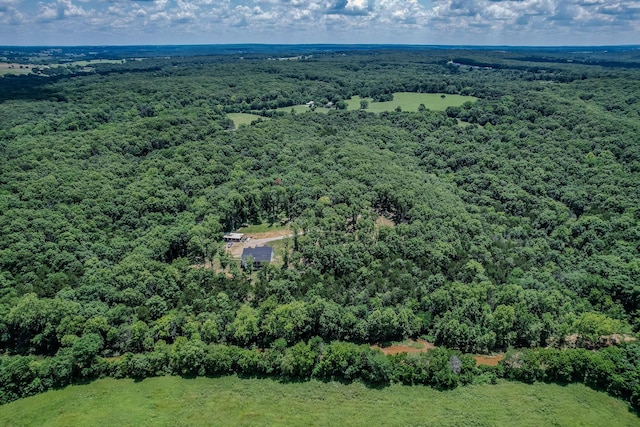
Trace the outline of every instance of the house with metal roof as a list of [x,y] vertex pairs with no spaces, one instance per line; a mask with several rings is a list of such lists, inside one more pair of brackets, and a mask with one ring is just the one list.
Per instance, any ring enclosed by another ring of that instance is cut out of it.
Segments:
[[266,246],[258,247],[244,248],[242,253],[241,264],[243,269],[246,269],[252,261],[253,268],[260,268],[263,266],[272,262],[274,257],[274,251],[272,247]]

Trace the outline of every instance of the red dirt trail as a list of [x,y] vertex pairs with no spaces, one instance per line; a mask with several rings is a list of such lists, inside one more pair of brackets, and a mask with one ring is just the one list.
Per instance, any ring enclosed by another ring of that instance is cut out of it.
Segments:
[[[386,355],[393,355],[401,353],[409,353],[407,354],[425,352],[436,347],[434,344],[422,339],[418,339],[417,341],[409,341],[408,345],[398,344],[385,347],[381,347],[378,345],[373,345],[372,348],[381,350]],[[483,365],[494,366],[498,365],[499,361],[503,359],[504,355],[502,354],[498,354],[494,355],[472,355],[478,365]]]

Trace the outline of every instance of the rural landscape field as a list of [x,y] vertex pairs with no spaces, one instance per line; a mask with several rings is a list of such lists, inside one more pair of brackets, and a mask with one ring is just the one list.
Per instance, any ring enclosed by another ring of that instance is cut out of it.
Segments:
[[640,102],[640,50],[633,48],[483,48],[292,46],[253,46],[117,47],[48,49],[1,47],[0,108],[0,425],[639,425],[640,387]]
[[159,377],[141,381],[102,379],[87,385],[76,385],[20,400],[0,407],[0,425],[9,426],[191,426],[277,425],[282,426],[353,426],[376,425],[399,426],[415,425],[428,426],[526,426],[559,425],[616,427],[638,425],[637,416],[622,402],[579,384],[566,385],[544,384],[527,385],[522,383],[502,382],[496,385],[475,385],[447,391],[440,391],[425,387],[392,386],[384,389],[372,389],[360,384],[324,383],[319,381],[282,383],[266,379],[240,379],[233,377],[183,379],[176,377]]

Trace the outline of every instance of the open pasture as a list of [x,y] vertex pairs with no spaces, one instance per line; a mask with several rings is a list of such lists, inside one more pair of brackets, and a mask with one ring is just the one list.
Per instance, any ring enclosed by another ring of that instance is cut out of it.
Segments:
[[30,74],[33,68],[38,66],[30,64],[6,63],[0,63],[0,77],[6,75],[13,75]]
[[[419,110],[421,103],[428,109],[434,111],[442,111],[451,106],[460,106],[467,102],[475,102],[478,98],[470,96],[465,96],[453,94],[427,93],[398,92],[393,94],[395,98],[391,101],[379,102],[374,102],[372,98],[363,98],[359,96],[355,96],[345,101],[347,104],[347,110],[357,110],[361,108],[361,101],[366,100],[369,104],[365,111],[376,113],[395,111],[399,106],[402,111],[415,112]],[[317,107],[312,110],[306,105],[297,105],[290,107],[283,107],[275,110],[289,113],[293,110],[295,113],[316,112],[326,113],[332,109],[321,107]]]
[[443,111],[452,106],[458,106],[462,105],[466,102],[473,102],[478,99],[471,96],[467,96],[446,94],[398,92],[393,94],[393,101],[375,102],[370,98],[363,98],[356,96],[346,101],[348,105],[348,110],[355,110],[360,109],[361,101],[365,99],[369,103],[366,111],[378,113],[388,111],[393,111],[400,106],[402,111],[414,112],[418,111],[421,104],[427,109],[434,111]]
[[137,382],[130,380],[101,379],[86,385],[77,385],[16,401],[0,407],[0,426],[191,426],[206,425],[227,426],[246,425],[311,426],[368,426],[375,425],[398,426],[414,425],[431,426],[544,426],[549,425],[570,426],[638,426],[638,418],[624,402],[577,384],[564,386],[544,384],[530,385],[501,381],[496,385],[467,386],[444,392],[425,387],[392,386],[380,389],[372,389],[358,383],[345,385],[333,382],[325,383],[316,381],[283,384],[269,379],[242,379],[230,377],[184,379],[177,377],[150,378]]

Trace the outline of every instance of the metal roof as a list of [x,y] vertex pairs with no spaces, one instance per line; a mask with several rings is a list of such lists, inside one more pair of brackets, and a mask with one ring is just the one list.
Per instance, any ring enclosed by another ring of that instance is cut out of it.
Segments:
[[253,258],[254,262],[263,262],[272,260],[273,252],[273,248],[268,246],[261,246],[263,247],[244,248],[242,255],[242,261],[245,262],[246,258],[250,256]]
[[245,235],[242,233],[226,233],[223,238],[240,239]]

